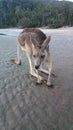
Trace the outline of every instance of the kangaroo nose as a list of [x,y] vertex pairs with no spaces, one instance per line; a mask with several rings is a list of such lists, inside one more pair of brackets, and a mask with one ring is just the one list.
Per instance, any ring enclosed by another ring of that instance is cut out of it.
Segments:
[[35,68],[36,69],[38,69],[40,67],[36,65]]

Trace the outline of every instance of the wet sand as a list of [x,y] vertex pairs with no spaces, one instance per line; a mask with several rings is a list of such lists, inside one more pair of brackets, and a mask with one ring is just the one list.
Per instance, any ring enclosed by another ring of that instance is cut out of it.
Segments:
[[42,31],[47,35],[51,35],[50,50],[53,66],[52,72],[57,76],[56,78],[52,77],[51,80],[54,85],[53,89],[49,88],[44,84],[40,85],[36,85],[36,80],[35,78],[30,76],[29,71],[29,66],[28,61],[24,52],[22,52],[22,63],[19,67],[19,65],[15,65],[10,62],[11,59],[15,59],[16,57],[16,49],[18,41],[17,42],[17,38],[18,34],[22,31],[19,29],[0,29],[0,81],[0,130],[73,130],[73,28],[63,28],[59,29],[43,29]]

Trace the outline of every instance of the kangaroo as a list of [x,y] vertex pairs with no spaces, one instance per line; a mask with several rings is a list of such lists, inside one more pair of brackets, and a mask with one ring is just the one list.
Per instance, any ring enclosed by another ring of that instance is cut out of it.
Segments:
[[[40,76],[38,72],[40,71],[48,75],[47,83],[45,84],[49,87],[50,87],[54,86],[52,85],[50,79],[51,75],[52,65],[49,49],[49,43],[51,39],[51,36],[49,36],[47,37],[40,29],[32,28],[27,28],[25,29],[19,34],[18,39],[18,43],[19,41],[17,48],[17,56],[18,60],[17,61],[15,60],[11,60],[16,64],[21,64],[21,60],[19,52],[20,47],[21,49],[21,50],[25,51],[29,62],[30,70],[30,74],[33,76],[37,78],[37,83],[39,84],[43,83],[41,82],[45,80],[44,79],[42,76]],[[46,64],[48,67],[48,71],[44,69],[41,67],[42,63],[46,63]]]

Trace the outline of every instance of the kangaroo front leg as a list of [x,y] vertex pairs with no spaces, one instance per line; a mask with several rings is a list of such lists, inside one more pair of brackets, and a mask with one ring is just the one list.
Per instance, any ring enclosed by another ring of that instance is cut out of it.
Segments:
[[30,69],[30,74],[33,75],[34,75],[35,72],[33,68],[32,59],[32,54],[26,53],[29,63]]
[[50,78],[51,76],[51,68],[49,68],[49,73],[47,82],[47,86],[50,86],[51,84]]
[[47,63],[48,67],[48,73],[47,86],[49,87],[53,87],[53,85],[51,83],[51,73],[52,67],[52,63]]
[[39,85],[42,81],[43,80],[45,79],[38,74],[38,70],[34,70],[32,62],[32,55],[28,53],[27,52],[27,57],[29,62],[30,70],[30,74],[35,77],[37,78],[37,82]]

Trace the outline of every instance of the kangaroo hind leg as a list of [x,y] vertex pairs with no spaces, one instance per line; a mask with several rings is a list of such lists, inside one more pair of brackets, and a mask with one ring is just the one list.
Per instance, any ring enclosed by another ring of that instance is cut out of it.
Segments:
[[21,61],[20,50],[19,45],[17,45],[17,60],[12,59],[11,62],[15,63],[13,64],[21,65]]

